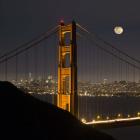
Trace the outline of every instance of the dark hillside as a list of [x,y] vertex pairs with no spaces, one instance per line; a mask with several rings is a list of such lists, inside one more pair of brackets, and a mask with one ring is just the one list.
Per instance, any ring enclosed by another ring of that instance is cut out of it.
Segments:
[[85,125],[84,125],[74,117],[68,112],[60,109],[50,104],[41,101],[35,98],[28,94],[26,94],[20,90],[15,87],[15,86],[8,82],[0,82],[0,139],[3,140],[7,139],[16,140],[28,140],[26,139],[32,140],[36,139],[43,140],[107,140],[112,140],[114,139],[110,136]]

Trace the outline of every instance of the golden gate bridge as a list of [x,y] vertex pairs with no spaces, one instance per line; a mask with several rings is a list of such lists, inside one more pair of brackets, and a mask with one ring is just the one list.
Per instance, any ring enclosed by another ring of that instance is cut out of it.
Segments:
[[[133,125],[138,124],[140,119],[139,105],[140,87],[140,61],[124,52],[106,41],[96,34],[90,32],[84,27],[74,21],[70,24],[65,25],[63,21],[61,21],[60,25],[52,28],[33,39],[0,56],[0,74],[1,80],[9,81],[13,83],[22,90],[48,101],[56,105],[61,108],[70,112],[87,125],[118,124],[120,127],[122,123],[128,124],[129,122]],[[120,103],[121,98],[124,100]],[[108,103],[112,100],[112,103]],[[128,103],[130,107],[127,107]]]

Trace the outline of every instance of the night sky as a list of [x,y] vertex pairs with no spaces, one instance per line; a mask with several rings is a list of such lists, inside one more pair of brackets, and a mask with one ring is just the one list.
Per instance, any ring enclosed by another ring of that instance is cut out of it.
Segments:
[[[0,3],[0,45],[0,55],[10,49],[14,48],[23,42],[27,41],[38,35],[43,32],[48,30],[48,28],[52,27],[58,24],[62,18],[67,23],[74,19],[85,27],[92,32],[96,32],[103,38],[112,43],[116,46],[122,50],[127,51],[127,53],[140,59],[139,51],[140,51],[139,43],[140,29],[139,31],[140,25],[140,15],[139,17],[140,10],[139,6],[140,4],[139,0],[127,1],[129,0],[116,0],[118,1],[110,0],[105,1],[101,0],[88,0],[84,1],[78,0],[71,0],[69,1],[63,0],[8,0],[1,0]],[[114,34],[113,29],[115,25],[120,25],[124,27],[124,34],[120,36]]]
[[[140,54],[139,56],[140,49],[139,45],[140,45],[139,39],[140,33],[140,15],[139,17],[140,9],[139,7],[140,3],[138,0],[129,1],[127,0],[116,0],[118,1],[108,0],[104,1],[100,0],[88,0],[84,1],[78,0],[71,0],[69,1],[63,0],[7,0],[0,0],[0,20],[1,18],[0,27],[0,55],[1,55],[8,51],[13,49],[19,45],[32,39],[42,33],[55,26],[59,24],[60,20],[63,19],[66,23],[70,23],[73,19],[88,29],[91,33],[94,32],[101,36],[105,40],[111,43],[116,47],[126,52],[130,55],[140,60]],[[116,35],[113,30],[116,25],[121,25],[124,29],[124,33],[121,35]],[[101,79],[106,78],[105,76]]]

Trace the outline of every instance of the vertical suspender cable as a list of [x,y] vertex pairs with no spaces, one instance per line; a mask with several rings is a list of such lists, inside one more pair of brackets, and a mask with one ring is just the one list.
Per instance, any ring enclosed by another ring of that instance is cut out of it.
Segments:
[[5,81],[7,81],[7,54],[5,57]]
[[16,75],[15,80],[16,78],[16,85],[18,82],[18,55],[16,55]]

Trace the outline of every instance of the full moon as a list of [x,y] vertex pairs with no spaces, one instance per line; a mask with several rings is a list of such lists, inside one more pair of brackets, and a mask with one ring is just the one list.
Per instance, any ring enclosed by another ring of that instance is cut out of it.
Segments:
[[114,32],[117,34],[122,34],[123,32],[123,28],[121,26],[117,26],[114,28]]

